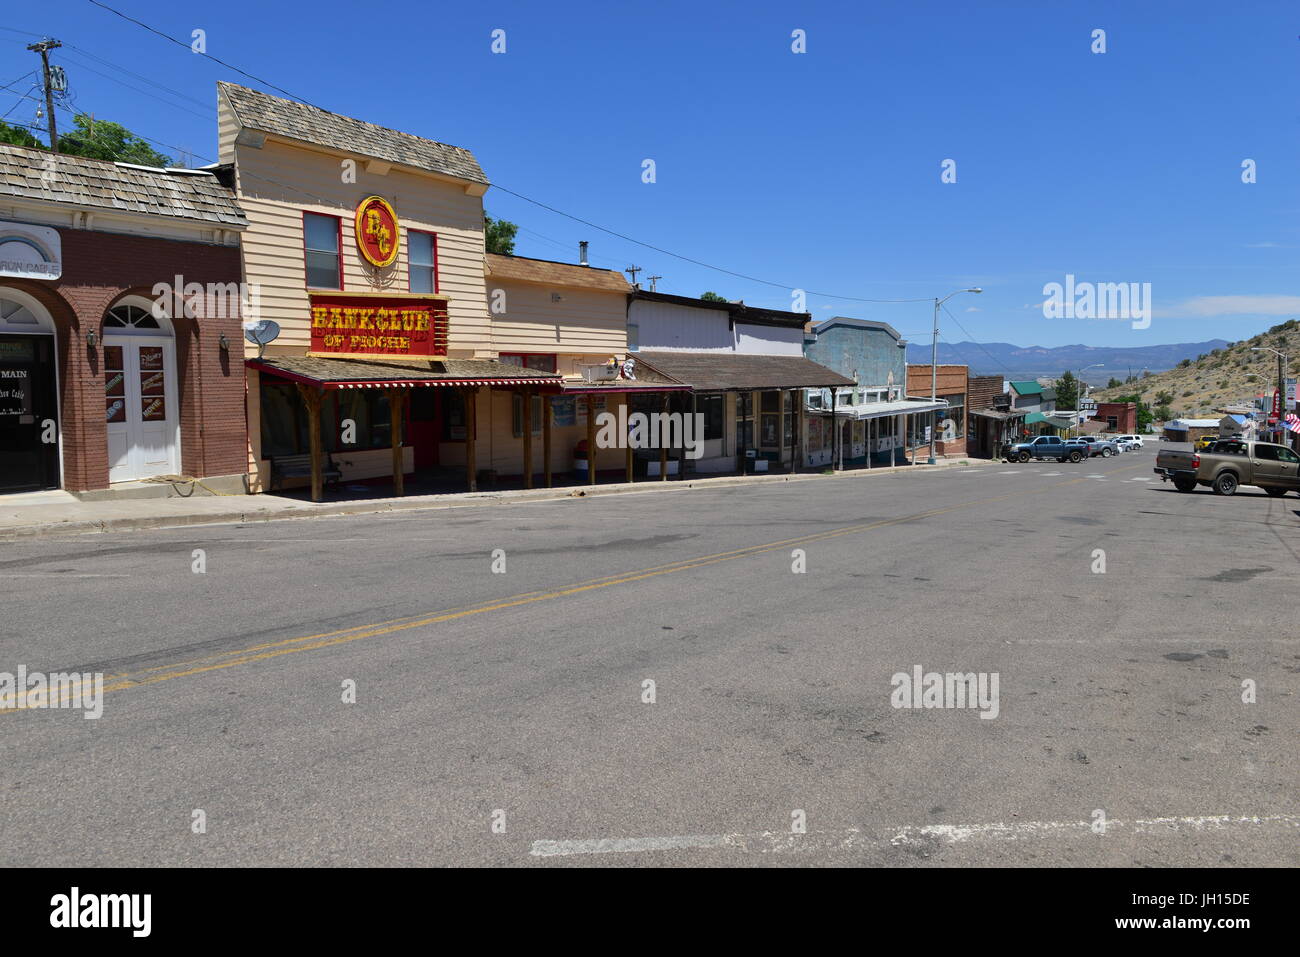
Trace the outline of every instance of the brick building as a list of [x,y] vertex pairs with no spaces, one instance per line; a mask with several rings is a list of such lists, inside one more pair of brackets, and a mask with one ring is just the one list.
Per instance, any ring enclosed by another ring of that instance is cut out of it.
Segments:
[[242,365],[230,352],[241,340],[239,235],[246,223],[230,192],[207,172],[149,169],[0,144],[0,493],[59,488],[81,493],[165,475],[193,477],[243,492],[247,446]]
[[[912,416],[908,428],[907,449],[923,449],[928,456],[929,444],[927,429],[936,427],[935,456],[963,455],[967,453],[967,420],[969,376],[969,366],[954,364],[939,364],[935,378],[937,398],[947,401],[948,407],[940,411]],[[907,365],[906,394],[910,397],[927,397],[931,395],[931,365]]]
[[1137,405],[1132,402],[1102,402],[1097,404],[1096,411],[1091,415],[1092,420],[1105,423],[1105,431],[1120,434],[1132,434],[1137,432]]

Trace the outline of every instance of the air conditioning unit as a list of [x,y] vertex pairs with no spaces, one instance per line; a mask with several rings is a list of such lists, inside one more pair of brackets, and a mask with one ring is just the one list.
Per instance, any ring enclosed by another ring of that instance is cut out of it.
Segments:
[[606,363],[600,364],[580,364],[584,381],[591,382],[611,381],[618,377],[618,366]]

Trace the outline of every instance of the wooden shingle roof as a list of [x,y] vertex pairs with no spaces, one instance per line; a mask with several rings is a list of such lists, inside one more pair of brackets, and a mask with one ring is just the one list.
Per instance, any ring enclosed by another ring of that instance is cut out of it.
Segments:
[[172,171],[140,167],[22,147],[0,144],[0,196],[67,204],[81,208],[160,216],[172,219],[205,222],[239,230],[248,224],[231,191],[209,173],[200,171]]
[[515,280],[555,286],[586,289],[626,294],[631,291],[631,287],[621,272],[574,264],[488,253],[485,257],[485,275],[496,279]]
[[657,373],[673,381],[688,384],[696,391],[721,391],[837,387],[855,385],[853,380],[801,356],[749,355],[724,352],[650,351],[644,350],[632,354],[635,359]]
[[468,150],[383,127],[291,100],[272,96],[249,88],[226,82],[218,82],[218,91],[226,100],[242,127],[285,138],[440,174],[479,184],[489,184],[473,153]]

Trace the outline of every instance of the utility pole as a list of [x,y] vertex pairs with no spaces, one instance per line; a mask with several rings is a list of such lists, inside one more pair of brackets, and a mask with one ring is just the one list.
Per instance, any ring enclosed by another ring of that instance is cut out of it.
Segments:
[[636,286],[636,274],[643,270],[643,267],[630,266],[625,268],[624,272],[628,274],[633,285]]
[[657,275],[653,275],[647,277],[650,283],[650,291],[655,293],[656,289],[656,281],[664,277]]
[[28,50],[38,52],[42,60],[43,85],[45,97],[50,148],[52,152],[58,153],[57,127],[53,101],[52,88],[48,54],[49,50],[60,48],[62,44],[58,40],[48,39],[27,46]]

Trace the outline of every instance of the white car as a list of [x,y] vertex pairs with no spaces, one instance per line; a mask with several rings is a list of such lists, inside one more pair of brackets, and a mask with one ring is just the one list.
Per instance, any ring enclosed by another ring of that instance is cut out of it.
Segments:
[[1128,451],[1142,449],[1144,446],[1141,436],[1131,434],[1117,436],[1115,440],[1123,451]]

